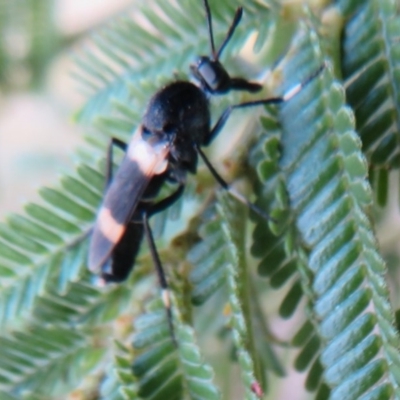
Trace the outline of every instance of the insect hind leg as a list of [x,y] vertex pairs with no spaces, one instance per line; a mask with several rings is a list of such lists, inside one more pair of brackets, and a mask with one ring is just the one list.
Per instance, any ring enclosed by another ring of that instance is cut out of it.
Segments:
[[175,336],[173,324],[172,307],[171,309],[170,293],[167,280],[165,274],[155,243],[151,228],[148,221],[151,216],[165,210],[178,200],[182,196],[184,189],[184,185],[180,184],[176,191],[172,193],[172,194],[156,203],[152,203],[146,204],[142,212],[142,224],[144,229],[144,233],[148,243],[152,259],[155,266],[161,290],[161,296],[167,313],[167,317],[169,328],[173,342],[177,347],[177,342]]
[[145,236],[149,245],[150,252],[155,266],[159,282],[161,289],[161,294],[164,305],[167,313],[167,317],[169,328],[173,342],[177,347],[177,342],[175,337],[171,304],[170,297],[170,293],[167,281],[165,274],[155,243],[154,239],[148,220],[149,216],[147,212],[143,212],[142,219],[144,228]]

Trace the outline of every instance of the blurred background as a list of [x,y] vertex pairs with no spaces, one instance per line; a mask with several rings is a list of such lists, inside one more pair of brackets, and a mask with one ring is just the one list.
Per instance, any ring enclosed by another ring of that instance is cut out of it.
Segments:
[[72,152],[82,141],[82,133],[73,121],[73,115],[85,100],[85,96],[79,93],[79,86],[72,76],[74,65],[74,51],[84,46],[83,39],[90,36],[90,31],[122,11],[131,4],[133,0],[116,0],[106,2],[102,0],[12,0],[0,0],[0,193],[0,219],[3,220],[8,213],[20,211],[24,203],[37,199],[37,188],[55,181],[60,172],[71,167],[74,162]]

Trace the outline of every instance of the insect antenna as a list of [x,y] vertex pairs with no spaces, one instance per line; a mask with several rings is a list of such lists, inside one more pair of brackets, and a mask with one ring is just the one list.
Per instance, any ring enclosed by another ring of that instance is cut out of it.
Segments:
[[215,60],[218,60],[222,52],[231,38],[242,17],[243,13],[243,8],[239,7],[236,11],[234,18],[229,29],[225,38],[214,57]]
[[218,59],[218,56],[216,55],[214,39],[212,25],[212,18],[210,8],[208,2],[208,0],[204,0],[203,2],[205,7],[206,12],[206,16],[209,34],[209,36],[211,51],[212,56],[214,59]]
[[210,8],[207,0],[203,0],[206,12],[207,23],[208,27],[212,59],[217,62],[222,52],[231,38],[242,17],[243,13],[243,8],[239,7],[236,11],[234,18],[224,40],[218,50],[217,52],[215,49],[215,45],[212,24],[212,18]]

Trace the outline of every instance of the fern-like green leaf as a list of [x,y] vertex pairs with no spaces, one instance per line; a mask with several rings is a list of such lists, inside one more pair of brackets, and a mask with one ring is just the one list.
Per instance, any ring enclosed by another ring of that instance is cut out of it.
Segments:
[[[399,344],[389,306],[387,289],[382,279],[384,265],[377,251],[377,242],[371,233],[371,226],[367,216],[371,200],[371,192],[366,178],[367,174],[366,162],[360,152],[360,144],[354,131],[354,119],[349,109],[345,107],[342,87],[335,83],[328,67],[320,78],[311,83],[298,95],[282,107],[281,118],[283,128],[282,143],[283,151],[280,163],[285,179],[291,205],[296,215],[296,223],[306,258],[306,269],[302,273],[303,284],[312,284],[309,294],[313,304],[317,329],[322,343],[321,362],[325,370],[324,379],[332,389],[331,399],[353,399],[379,392],[383,399],[399,385],[396,370],[400,360],[395,349]],[[284,67],[285,87],[291,87],[310,67],[310,60],[314,60],[314,69],[323,62],[317,36],[314,31],[304,29],[295,42],[297,53]],[[379,351],[386,357],[379,356]]]
[[[37,326],[32,326],[28,331],[13,332],[12,336],[7,335],[0,338],[1,347],[0,378],[1,382],[0,389],[17,396],[27,393],[41,394],[45,396],[62,393],[67,384],[74,385],[81,380],[83,375],[93,368],[102,356],[104,349],[98,349],[94,344],[89,342],[82,333],[69,327],[65,328],[56,328]],[[64,381],[59,379],[60,374],[64,376]]]
[[115,361],[112,371],[107,374],[101,385],[100,392],[100,398],[106,400],[134,400],[139,399],[137,393],[137,389],[132,372],[132,352],[121,343],[117,342],[115,345],[116,348]]
[[[45,188],[40,191],[46,205],[30,204],[26,206],[27,217],[11,216],[7,224],[0,229],[0,259],[1,264],[0,273],[2,290],[1,294],[0,313],[3,326],[10,322],[16,322],[15,318],[28,314],[33,305],[36,297],[47,290],[47,283],[51,281],[51,288],[54,288],[53,276],[58,277],[60,292],[65,290],[67,283],[72,280],[76,280],[85,268],[86,243],[84,240],[101,198],[101,189],[97,185],[101,182],[97,177],[98,173],[83,164],[78,168],[76,176],[63,176],[60,189]],[[88,175],[96,179],[86,180]]]
[[[233,345],[243,373],[243,380],[247,393],[247,397],[251,398],[255,395],[251,391],[252,385],[258,385],[265,388],[268,376],[264,373],[271,370],[280,375],[284,375],[283,369],[271,345],[257,335],[253,335],[253,330],[252,326],[256,327],[268,337],[269,333],[262,312],[259,308],[257,296],[253,291],[251,272],[247,266],[247,260],[244,253],[246,224],[248,220],[247,214],[235,200],[222,196],[216,213],[209,209],[205,213],[206,220],[201,227],[200,234],[203,240],[196,244],[188,255],[188,259],[194,266],[190,276],[190,280],[193,286],[191,294],[193,303],[200,306],[207,302],[212,304],[205,304],[202,309],[207,318],[201,319],[203,328],[207,333],[212,328],[222,333],[226,328],[225,318],[221,318],[225,313],[226,306],[228,303],[231,316],[228,330],[232,333]],[[234,236],[234,241],[230,232],[237,232]]]
[[181,399],[187,396],[192,399],[220,399],[219,391],[212,382],[213,374],[211,368],[202,361],[200,353],[195,341],[193,329],[182,322],[178,313],[178,308],[174,307],[174,329],[178,347],[174,346],[167,322],[165,309],[161,301],[157,300],[149,305],[148,313],[143,315],[135,321],[137,332],[134,341],[134,347],[142,353],[135,358],[133,366],[134,373],[138,379],[139,388],[138,393],[143,399]]
[[207,222],[201,227],[200,234],[203,240],[192,248],[188,256],[188,261],[197,267],[191,272],[190,279],[193,286],[192,293],[192,299],[193,303],[199,305],[203,303],[223,285],[226,281],[226,275],[225,268],[229,261],[229,255],[224,236],[220,228],[221,220],[215,213],[209,213]]
[[397,50],[398,38],[400,34],[400,19],[398,13],[398,6],[395,1],[389,0],[380,1],[372,0],[362,4],[345,26],[343,38],[343,51],[342,68],[347,87],[346,91],[348,100],[354,110],[356,118],[356,128],[362,139],[363,149],[367,156],[369,162],[376,166],[393,167],[400,167],[400,150],[398,140],[400,129],[400,81],[398,72],[400,65],[400,56]]
[[[258,269],[259,274],[269,278],[272,288],[279,289],[286,287],[287,292],[280,305],[279,312],[283,318],[290,318],[296,311],[305,293],[309,294],[308,302],[312,301],[313,297],[306,285],[301,285],[301,273],[305,269],[303,260],[304,254],[298,245],[299,237],[296,225],[296,217],[292,212],[285,184],[285,177],[282,173],[279,166],[280,156],[280,132],[276,109],[270,108],[262,118],[262,128],[256,146],[252,149],[249,159],[263,181],[263,185],[257,184],[257,202],[259,206],[268,210],[272,217],[278,218],[276,223],[268,224],[264,221],[258,221],[253,233],[253,239],[252,254],[261,259]],[[302,348],[295,360],[294,365],[297,370],[302,371],[309,369],[306,385],[307,390],[313,391],[320,385],[322,369],[317,370],[320,345],[314,325],[308,320],[293,337],[292,346]],[[305,93],[298,93],[300,97]],[[310,368],[311,363],[316,366]]]
[[250,305],[251,287],[249,284],[249,272],[246,267],[245,251],[246,215],[243,205],[238,205],[235,200],[226,197],[222,200],[219,212],[223,218],[223,223],[222,227],[230,253],[230,263],[226,266],[227,284],[229,292],[229,302],[232,314],[231,321],[234,341],[236,348],[238,361],[240,366],[245,387],[245,398],[251,400],[256,400],[258,396],[253,390],[254,385],[262,386],[264,378],[261,368],[261,361],[257,355],[255,345],[251,318]]

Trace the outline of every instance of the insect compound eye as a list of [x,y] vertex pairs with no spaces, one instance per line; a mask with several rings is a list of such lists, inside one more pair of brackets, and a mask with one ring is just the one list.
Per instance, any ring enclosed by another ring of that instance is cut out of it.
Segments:
[[195,68],[195,76],[199,78],[206,88],[208,90],[212,93],[217,94],[221,94],[227,92],[230,88],[230,84],[231,80],[227,72],[222,65],[218,60],[212,60],[208,57],[202,56],[204,57],[200,57]]
[[216,89],[218,86],[217,72],[216,69],[211,60],[203,58],[199,64],[198,65],[197,69],[199,74],[206,84],[212,89]]

